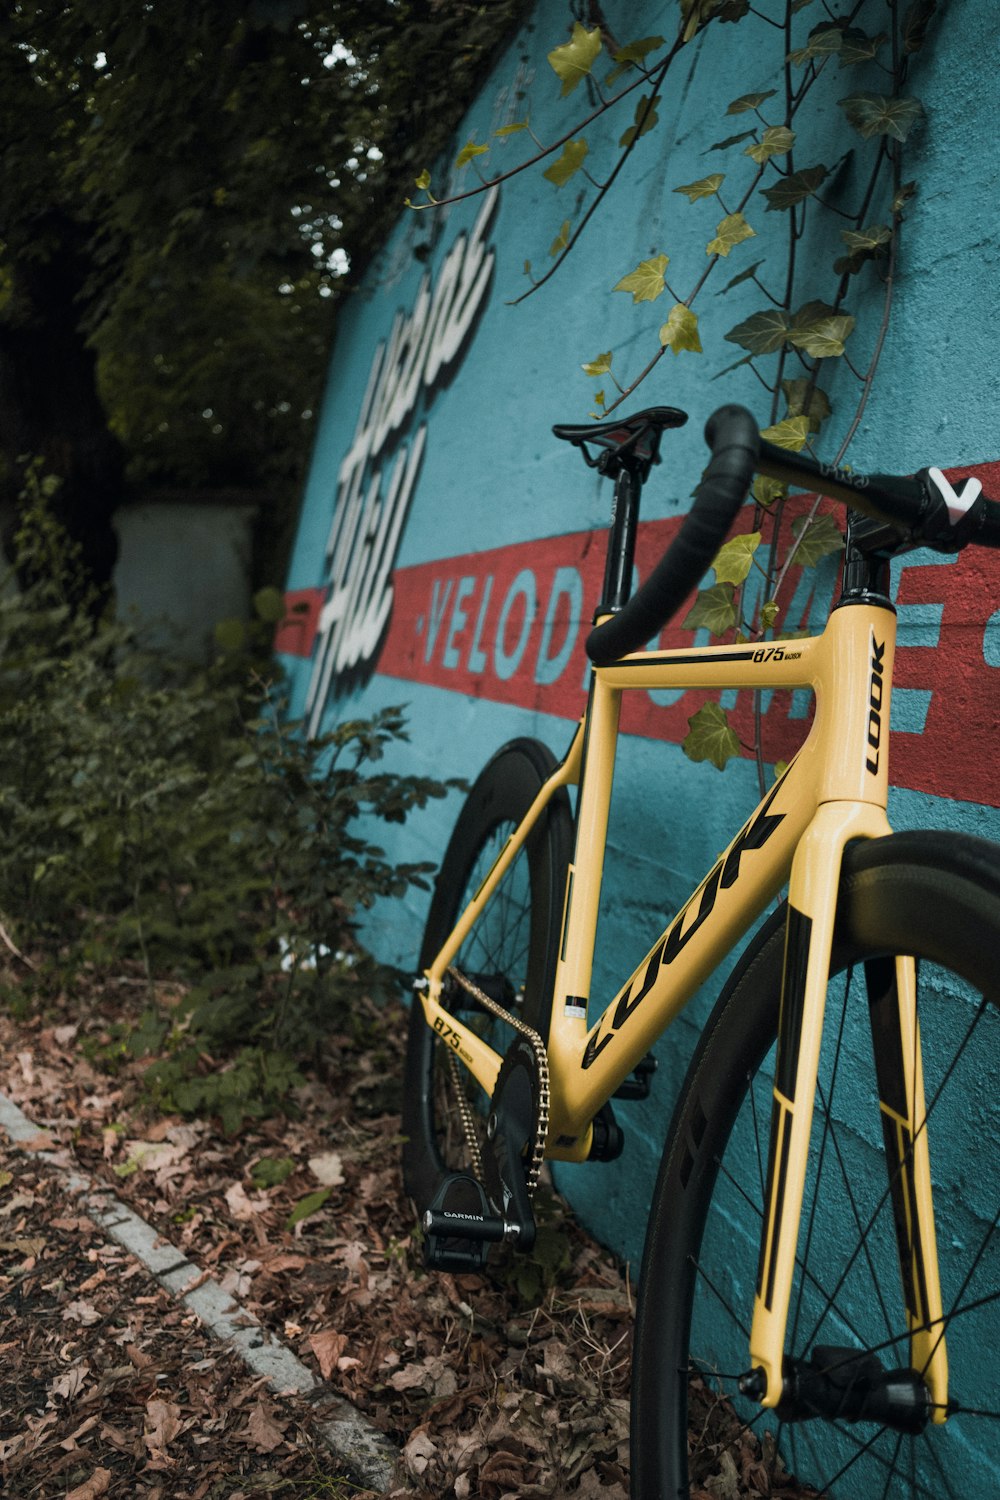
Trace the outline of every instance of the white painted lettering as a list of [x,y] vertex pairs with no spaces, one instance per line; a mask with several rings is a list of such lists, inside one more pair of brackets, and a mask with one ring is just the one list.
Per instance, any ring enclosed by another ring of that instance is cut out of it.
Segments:
[[[325,552],[330,591],[320,615],[306,707],[309,733],[318,733],[328,698],[340,676],[373,665],[391,615],[393,594],[392,575],[404,524],[416,486],[427,437],[426,421],[411,439],[399,442],[387,483],[387,451],[396,434],[407,433],[420,402],[430,403],[438,381],[458,362],[489,290],[496,253],[486,242],[498,201],[498,190],[488,193],[470,234],[460,234],[444,259],[435,282],[426,273],[409,312],[397,311],[388,337],[375,351],[353,438],[338,472],[334,512]],[[446,656],[467,621],[456,597]],[[448,599],[429,623],[426,650],[429,662]],[[473,651],[485,660],[479,644],[489,589],[477,620]]]

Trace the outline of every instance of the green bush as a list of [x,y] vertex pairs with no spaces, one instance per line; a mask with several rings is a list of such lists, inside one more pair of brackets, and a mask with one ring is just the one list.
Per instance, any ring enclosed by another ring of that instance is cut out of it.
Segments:
[[[356,942],[353,920],[358,909],[424,881],[428,865],[392,866],[369,836],[373,820],[398,821],[446,788],[433,780],[390,773],[379,765],[388,744],[405,737],[401,710],[388,708],[371,721],[347,723],[314,740],[284,718],[280,689],[264,654],[253,655],[267,627],[205,669],[144,650],[129,627],[67,608],[72,561],[42,506],[36,506],[19,536],[20,575],[35,580],[0,600],[0,915],[39,960],[42,988],[75,975],[129,971],[146,981],[153,1004],[157,980],[181,981],[186,996],[178,1014],[152,1009],[141,1031],[144,1046],[161,1037],[169,1055],[148,1075],[166,1105],[187,1110],[223,1109],[230,1127],[290,1085],[290,1068],[342,1015],[357,985],[377,986],[386,976]],[[216,1081],[204,1075],[204,1053],[229,1059]]]

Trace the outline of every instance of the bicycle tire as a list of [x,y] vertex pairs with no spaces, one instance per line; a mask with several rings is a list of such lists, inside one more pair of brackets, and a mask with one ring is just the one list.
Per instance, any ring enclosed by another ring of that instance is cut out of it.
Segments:
[[[473,974],[502,976],[507,982],[506,1004],[547,1039],[566,874],[572,851],[573,823],[567,793],[559,788],[456,958],[457,967]],[[483,769],[470,791],[455,826],[435,883],[419,961],[421,971],[431,963],[512,831],[522,820],[557,761],[539,741],[523,738],[506,744]],[[454,1082],[447,1067],[448,1049],[426,1022],[420,1004],[412,1003],[408,1028],[403,1117],[403,1167],[405,1188],[421,1209],[430,1202],[443,1172],[474,1169],[453,1095]],[[476,1025],[502,1055],[515,1033],[468,1002],[462,1004],[462,1021]],[[468,1081],[472,1111],[482,1113],[482,1094],[459,1066],[458,1073]]]
[[[636,1500],[670,1500],[707,1493],[713,1473],[761,1462],[770,1471],[762,1493],[858,1500],[1000,1494],[1000,1232],[1000,1173],[995,1146],[1000,1110],[986,1083],[1000,1069],[1000,850],[980,840],[942,833],[913,833],[853,845],[846,852],[839,896],[829,1006],[842,991],[846,1023],[828,1013],[786,1350],[797,1356],[820,1343],[891,1351],[893,1362],[905,1366],[908,1356],[863,978],[854,969],[866,959],[901,953],[918,957],[918,996],[943,1302],[948,1325],[949,1397],[966,1409],[912,1437],[868,1424],[814,1420],[784,1425],[738,1393],[734,1379],[748,1366],[747,1335],[754,1291],[784,939],[784,911],[774,914],[751,943],[720,996],[689,1069],[664,1151],[652,1206],[641,1278],[633,1375],[632,1493]],[[688,1423],[712,1423],[713,1443],[689,1450]],[[761,1440],[756,1454],[744,1435],[750,1430]],[[728,1461],[720,1456],[726,1440],[735,1442]]]

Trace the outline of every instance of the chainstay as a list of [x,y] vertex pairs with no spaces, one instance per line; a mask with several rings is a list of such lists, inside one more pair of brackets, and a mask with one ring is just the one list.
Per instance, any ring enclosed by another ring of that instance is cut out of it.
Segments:
[[[452,964],[447,970],[448,975],[479,1003],[481,1007],[502,1021],[525,1038],[531,1046],[537,1063],[539,1080],[539,1108],[525,1174],[528,1194],[532,1195],[536,1189],[544,1159],[550,1112],[550,1086],[548,1060],[544,1042],[537,1031],[502,1007]],[[467,1111],[468,1103],[464,1096],[464,1090],[460,1090],[460,1096]],[[478,1153],[478,1140],[474,1149]]]

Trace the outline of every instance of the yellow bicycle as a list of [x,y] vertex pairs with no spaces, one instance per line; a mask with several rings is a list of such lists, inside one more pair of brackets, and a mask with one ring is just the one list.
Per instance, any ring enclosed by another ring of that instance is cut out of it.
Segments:
[[[853,473],[768,445],[742,407],[720,409],[705,429],[712,456],[680,532],[647,581],[629,597],[639,500],[665,430],[686,419],[662,406],[590,427],[555,428],[616,483],[603,593],[586,646],[593,665],[587,710],[562,761],[532,739],[510,742],[485,766],[460,815],[434,889],[409,1027],[404,1119],[405,1183],[419,1210],[430,1266],[478,1269],[495,1241],[529,1249],[535,1235],[531,1201],[543,1160],[612,1160],[623,1142],[610,1102],[647,1092],[651,1044],[786,886],[787,897],[750,938],[703,1032],[669,1130],[648,1220],[633,1363],[632,1495],[645,1500],[689,1494],[688,1418],[722,1396],[799,1480],[835,1497],[1000,1494],[1000,1398],[996,1351],[1000,1345],[1000,1087],[1000,849],[975,838],[940,832],[891,833],[886,814],[895,614],[887,592],[889,559],[910,547],[1000,546],[1000,509],[969,479],[956,491],[936,468],[909,479]],[[621,988],[592,1015],[591,977],[620,706],[626,690],[810,688],[816,713],[800,751]],[[644,651],[712,563],[756,472],[848,503],[842,595],[818,637]]]

